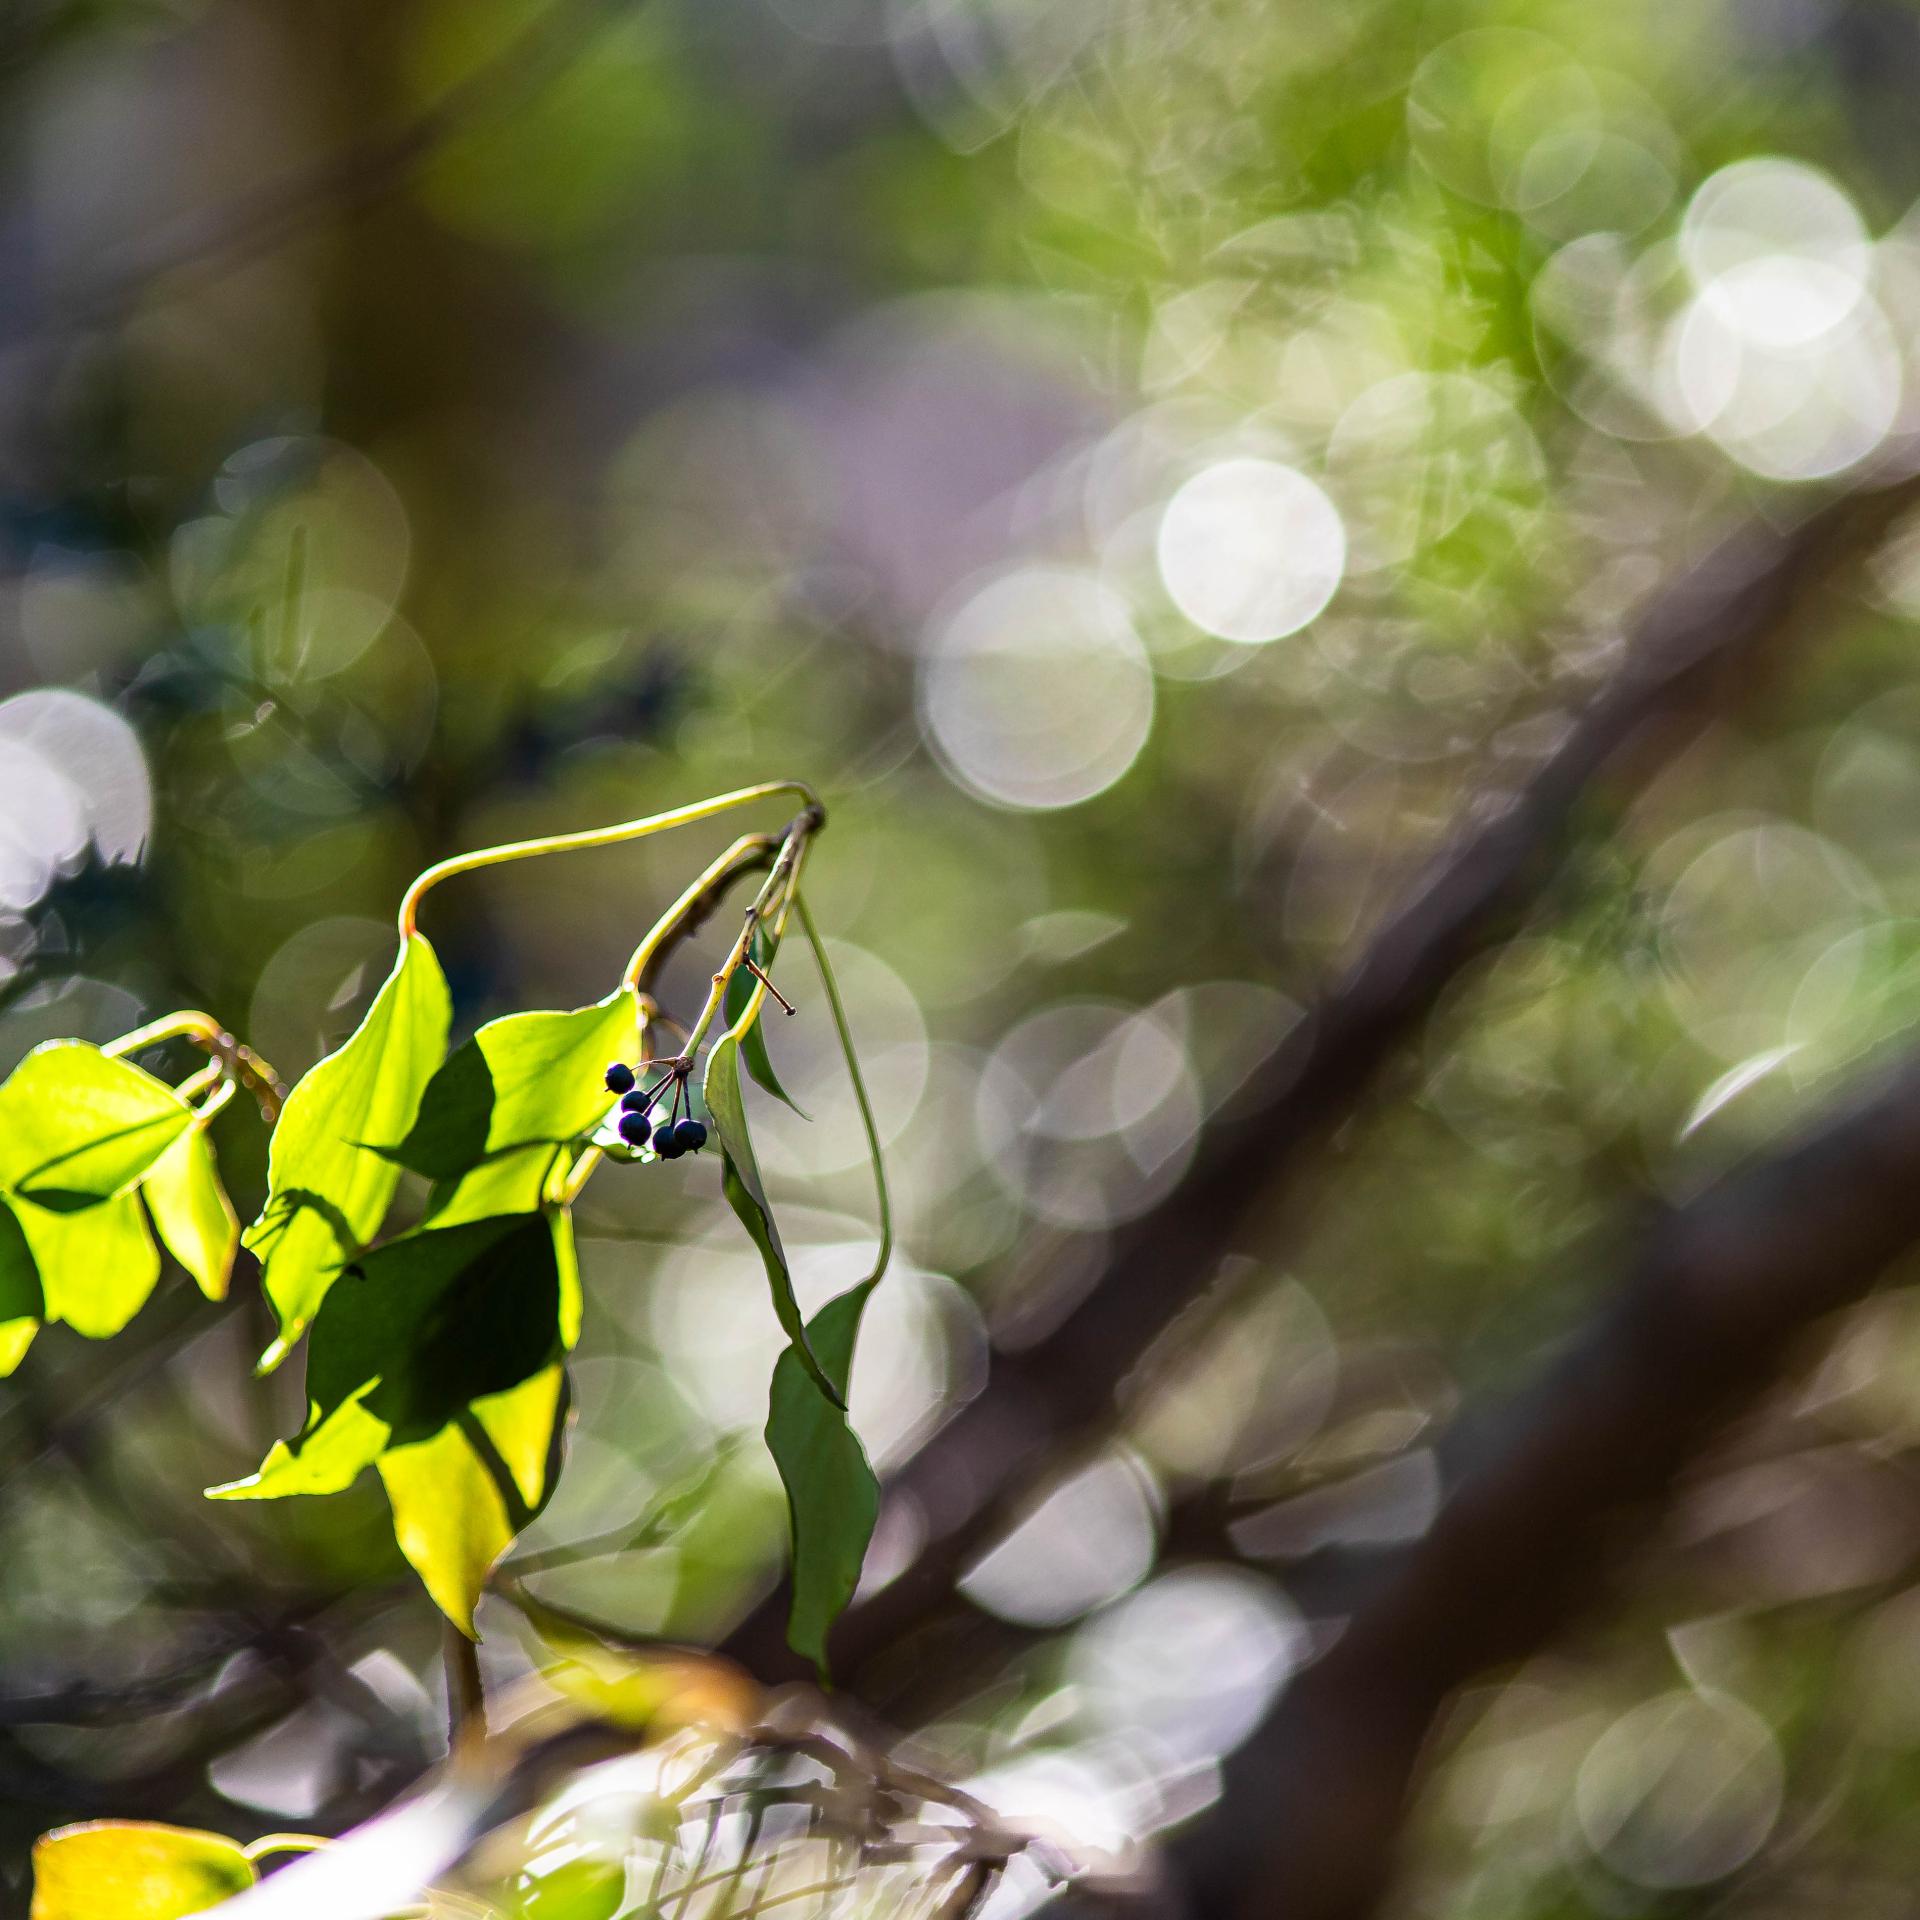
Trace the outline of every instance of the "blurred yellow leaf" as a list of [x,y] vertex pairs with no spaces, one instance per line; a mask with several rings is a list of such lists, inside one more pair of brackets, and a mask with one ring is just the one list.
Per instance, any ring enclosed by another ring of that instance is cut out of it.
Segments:
[[101,1821],[60,1828],[40,1837],[33,1849],[34,1888],[29,1920],[171,1920],[206,1910],[256,1884],[255,1868],[237,1843],[213,1833],[139,1821]]

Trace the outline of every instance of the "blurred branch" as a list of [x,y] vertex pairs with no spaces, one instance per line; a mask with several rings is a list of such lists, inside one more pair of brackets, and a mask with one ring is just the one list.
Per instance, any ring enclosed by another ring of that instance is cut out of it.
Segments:
[[1841,1108],[1777,1153],[1749,1164],[1688,1205],[1662,1214],[1646,1229],[1621,1290],[1477,1451],[1428,1533],[1385,1573],[1326,1655],[1290,1686],[1269,1724],[1228,1764],[1226,1796],[1185,1854],[1203,1911],[1285,1912],[1296,1920],[1353,1920],[1372,1911],[1389,1880],[1393,1843],[1433,1722],[1450,1693],[1477,1675],[1532,1655],[1593,1605],[1702,1445],[1773,1382],[1816,1321],[1866,1294],[1890,1262],[1920,1238],[1920,1053],[1876,1089]]
[[[1308,1170],[1467,964],[1505,937],[1539,896],[1579,815],[1605,774],[1618,792],[1645,781],[1721,703],[1749,690],[1770,649],[1808,624],[1830,580],[1867,554],[1920,493],[1911,477],[1883,490],[1845,495],[1788,532],[1756,522],[1724,541],[1659,598],[1641,622],[1624,666],[1520,792],[1482,804],[1366,947],[1248,1088],[1241,1119],[1217,1128],[1170,1199],[1116,1236],[1101,1282],[1044,1337],[1017,1353],[997,1355],[986,1387],[898,1474],[889,1494],[925,1523],[925,1544],[904,1573],[848,1614],[837,1642],[836,1665],[851,1676],[950,1606],[961,1575],[1032,1506],[1065,1447],[1088,1443],[1111,1426],[1114,1390],[1172,1321],[1212,1283],[1226,1254],[1258,1242],[1257,1230],[1286,1201],[1302,1207]],[[785,1599],[777,1593],[731,1636],[727,1649],[760,1674],[796,1671],[780,1635]]]
[[97,285],[54,309],[47,327],[107,325],[120,318],[154,282],[186,273],[218,274],[285,245],[315,218],[363,211],[390,195],[439,150],[516,109],[578,58],[609,17],[644,0],[554,0],[523,33],[402,127],[221,207],[190,215],[158,234],[141,253],[105,273]]

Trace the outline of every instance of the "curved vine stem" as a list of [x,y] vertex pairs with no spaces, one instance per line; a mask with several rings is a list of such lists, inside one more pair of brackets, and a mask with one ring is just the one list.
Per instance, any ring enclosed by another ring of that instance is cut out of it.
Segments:
[[811,788],[799,781],[765,783],[613,826],[502,844],[451,857],[424,870],[409,886],[398,911],[398,929],[403,942],[415,933],[420,905],[432,888],[453,877],[498,865],[551,854],[613,846],[717,816],[729,810],[780,795],[799,796],[807,810],[802,817],[823,823],[824,809]]
[[622,986],[640,991],[656,969],[671,944],[693,932],[714,908],[734,878],[773,858],[780,839],[775,834],[744,835],[712,862],[657,921],[634,952],[623,975]]
[[[288,1094],[288,1087],[271,1064],[242,1042],[209,1013],[189,1009],[166,1015],[102,1045],[100,1052],[109,1057],[127,1057],[171,1039],[182,1038],[201,1048],[231,1087],[243,1087],[254,1096],[264,1121],[273,1125]],[[182,1085],[182,1097],[197,1097],[205,1070]],[[199,1111],[208,1119],[226,1100],[217,1096]],[[185,1092],[187,1085],[196,1088],[192,1096]]]
[[894,1233],[890,1193],[877,1124],[857,1056],[842,998],[822,939],[797,885],[790,896],[812,951],[825,990],[857,1102],[875,1181],[880,1239],[875,1265],[869,1281],[877,1281],[884,1273],[892,1255]]

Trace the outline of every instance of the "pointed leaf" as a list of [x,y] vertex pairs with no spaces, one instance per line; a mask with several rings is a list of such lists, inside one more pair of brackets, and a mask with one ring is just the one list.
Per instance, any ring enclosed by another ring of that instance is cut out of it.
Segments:
[[556,1364],[506,1392],[477,1400],[470,1414],[448,1424],[427,1440],[391,1449],[377,1462],[392,1508],[396,1541],[441,1611],[469,1637],[476,1637],[473,1612],[490,1572],[545,1501],[558,1463],[557,1438],[564,1411],[564,1372]]
[[476,1400],[515,1388],[559,1359],[562,1282],[554,1227],[543,1214],[533,1213],[417,1230],[364,1255],[335,1282],[314,1321],[307,1366],[308,1425],[295,1441],[277,1443],[256,1476],[212,1491],[217,1498],[266,1498],[341,1490],[390,1446],[405,1446],[429,1439]]
[[444,1052],[451,1011],[447,987],[436,956],[423,936],[407,938],[392,973],[377,994],[359,1028],[340,1049],[317,1064],[292,1090],[271,1141],[267,1203],[243,1240],[263,1260],[263,1286],[280,1321],[281,1334],[262,1361],[263,1369],[278,1364],[307,1327],[339,1272],[377,1234],[397,1184],[400,1168],[365,1142],[400,1140],[412,1124],[423,1093]]
[[45,1304],[38,1273],[28,1244],[11,1208],[0,1199],[0,1378],[13,1374],[24,1357],[45,1317]]
[[47,1321],[64,1321],[85,1337],[99,1339],[117,1335],[145,1304],[159,1276],[160,1260],[136,1193],[129,1192],[104,1201],[56,1210],[20,1197],[13,1208],[39,1274]]
[[0,1186],[57,1205],[104,1199],[130,1190],[189,1126],[192,1116],[187,1104],[167,1085],[130,1063],[82,1042],[61,1040],[42,1045],[26,1056],[0,1089]]
[[[813,1662],[826,1680],[828,1631],[853,1597],[878,1514],[880,1493],[877,1478],[842,1406],[827,1401],[790,1347],[776,1362],[765,1437],[788,1495],[792,1536],[792,1598],[788,1634],[790,1646]],[[844,1399],[861,1316],[878,1276],[831,1300],[809,1323],[810,1344]]]
[[569,1012],[543,1011],[513,1015],[487,1023],[441,1067],[427,1087],[412,1127],[390,1154],[402,1164],[436,1181],[455,1180],[493,1156],[537,1142],[564,1144],[585,1134],[604,1117],[613,1098],[604,1087],[604,1072],[611,1060],[632,1060],[639,1047],[637,996],[624,988],[603,1002]]
[[219,1834],[140,1821],[99,1821],[57,1829],[36,1840],[32,1857],[34,1884],[29,1920],[175,1920],[205,1911],[255,1885],[257,1872],[239,1845]]
[[723,1154],[723,1192],[760,1252],[779,1321],[799,1359],[832,1402],[839,1404],[840,1394],[808,1347],[806,1327],[792,1288],[790,1272],[754,1158],[738,1081],[738,1044],[730,1032],[711,1048],[704,1079],[706,1102]]
[[[741,1061],[754,1081],[804,1119],[810,1118],[782,1085],[768,1053],[764,1032],[767,1007],[774,1004],[769,997],[763,1001],[760,1016],[740,1039]],[[758,983],[745,968],[739,968],[729,977],[722,1014],[727,1029],[736,1028]],[[777,944],[769,929],[761,924],[754,934],[753,957],[764,972],[770,973]]]
[[155,1165],[141,1188],[161,1242],[194,1279],[209,1300],[225,1299],[240,1238],[240,1223],[219,1177],[211,1146],[203,1127],[194,1126],[180,1136]]

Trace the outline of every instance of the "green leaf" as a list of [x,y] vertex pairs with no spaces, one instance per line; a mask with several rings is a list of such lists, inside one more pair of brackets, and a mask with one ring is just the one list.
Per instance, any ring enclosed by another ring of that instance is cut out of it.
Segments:
[[172,1089],[137,1067],[80,1041],[49,1041],[26,1056],[0,1089],[0,1187],[55,1205],[101,1200],[130,1191],[189,1126],[192,1111]]
[[175,1920],[207,1910],[257,1884],[256,1869],[238,1844],[218,1834],[142,1821],[99,1821],[55,1829],[35,1842],[32,1855],[34,1890],[28,1920]]
[[307,1366],[308,1424],[294,1441],[276,1443],[256,1476],[209,1491],[216,1498],[268,1498],[342,1491],[387,1449],[427,1441],[478,1401],[517,1387],[559,1360],[566,1285],[560,1245],[571,1242],[561,1223],[536,1212],[415,1230],[365,1255],[336,1280],[313,1323]]
[[[387,1152],[402,1164],[438,1182],[455,1181],[486,1162],[535,1143],[562,1144],[581,1137],[605,1117],[615,1098],[605,1088],[604,1073],[610,1060],[631,1060],[639,1050],[638,996],[624,988],[601,1003],[569,1012],[543,1011],[513,1015],[488,1023],[454,1053],[431,1079],[407,1136]],[[536,1191],[525,1204],[538,1203]]]
[[46,1316],[44,1297],[30,1247],[11,1208],[0,1199],[0,1377],[11,1375],[22,1361]]
[[738,1043],[729,1031],[710,1050],[704,1080],[706,1102],[723,1154],[723,1192],[760,1252],[779,1321],[800,1361],[830,1400],[840,1405],[840,1392],[821,1367],[808,1344],[806,1327],[793,1291],[788,1264],[754,1158],[738,1081]]
[[474,1610],[491,1570],[546,1501],[557,1473],[565,1400],[565,1371],[557,1362],[509,1391],[477,1400],[469,1411],[423,1441],[389,1449],[377,1462],[392,1508],[396,1541],[441,1611],[470,1637],[475,1637]]
[[[768,1055],[764,1031],[767,1006],[774,1003],[767,997],[755,1022],[740,1038],[741,1059],[753,1081],[805,1119],[810,1118],[782,1085]],[[738,968],[728,980],[722,1016],[728,1029],[737,1028],[757,983],[745,968]],[[770,974],[778,943],[764,923],[756,928],[752,955],[762,971]]]
[[353,1036],[303,1077],[290,1095],[271,1139],[268,1201],[242,1242],[263,1260],[263,1286],[280,1322],[280,1335],[261,1362],[264,1371],[280,1363],[311,1322],[336,1277],[378,1232],[398,1182],[400,1167],[366,1142],[395,1141],[411,1127],[427,1084],[443,1058],[450,1019],[449,993],[437,958],[423,935],[406,939],[396,964]]
[[147,1301],[159,1276],[160,1260],[137,1195],[130,1191],[105,1201],[56,1209],[17,1197],[13,1210],[38,1271],[48,1322],[65,1322],[84,1337],[102,1339],[119,1333]]
[[543,1869],[536,1860],[516,1882],[509,1911],[513,1920],[609,1920],[626,1910],[626,1870],[623,1859],[575,1855]]
[[[827,1641],[830,1628],[852,1599],[878,1514],[880,1494],[878,1480],[841,1404],[827,1401],[790,1347],[775,1364],[765,1438],[787,1492],[792,1531],[792,1596],[788,1642],[827,1678]],[[808,1324],[811,1348],[832,1376],[843,1402],[862,1311],[878,1279],[877,1275],[830,1301]]]
[[190,1274],[210,1301],[225,1299],[240,1238],[240,1223],[219,1177],[211,1146],[203,1127],[194,1126],[180,1136],[155,1165],[141,1188],[161,1242]]

